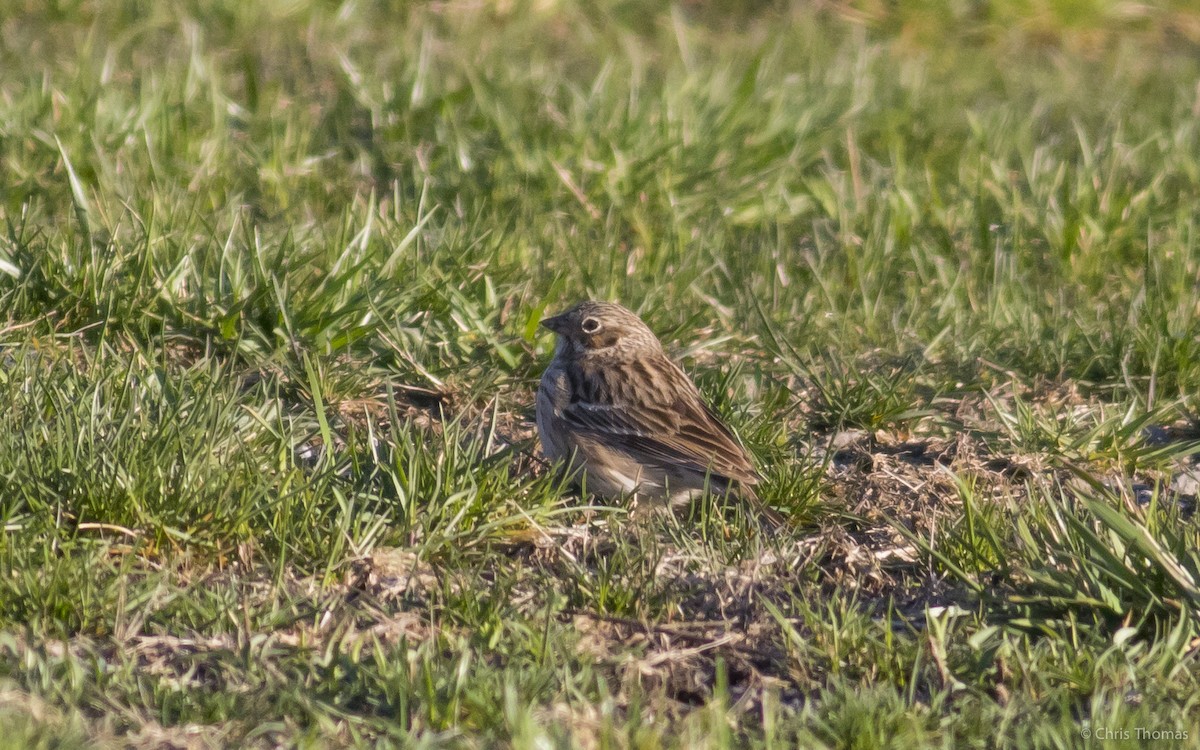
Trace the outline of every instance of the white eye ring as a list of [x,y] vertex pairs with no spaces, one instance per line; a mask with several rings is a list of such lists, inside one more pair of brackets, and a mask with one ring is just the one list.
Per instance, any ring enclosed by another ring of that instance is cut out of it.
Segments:
[[581,325],[581,329],[586,333],[594,333],[599,330],[601,326],[599,321],[594,318],[586,318]]

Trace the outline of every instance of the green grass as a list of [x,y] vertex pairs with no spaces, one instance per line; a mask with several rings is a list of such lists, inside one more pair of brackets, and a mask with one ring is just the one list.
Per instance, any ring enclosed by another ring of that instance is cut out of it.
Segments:
[[[1012,747],[1141,746],[1140,730],[1173,733],[1156,747],[1200,746],[1200,541],[1195,514],[1196,394],[1200,384],[1200,129],[1196,115],[1200,16],[1183,1],[1150,7],[1108,2],[878,3],[578,2],[19,2],[0,21],[0,712],[0,747]],[[577,497],[540,458],[532,423],[532,392],[553,345],[536,321],[584,296],[619,300],[640,312],[760,460],[764,498],[793,519],[786,532],[767,538],[744,512],[707,499],[669,518]]]

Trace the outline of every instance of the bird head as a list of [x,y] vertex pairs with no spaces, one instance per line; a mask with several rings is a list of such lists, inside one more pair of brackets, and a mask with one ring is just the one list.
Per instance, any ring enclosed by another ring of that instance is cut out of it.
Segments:
[[654,334],[637,315],[619,304],[587,300],[579,303],[564,312],[541,321],[541,325],[559,335],[560,351],[569,351],[577,355],[604,350],[626,351],[635,353],[662,352],[661,346]]

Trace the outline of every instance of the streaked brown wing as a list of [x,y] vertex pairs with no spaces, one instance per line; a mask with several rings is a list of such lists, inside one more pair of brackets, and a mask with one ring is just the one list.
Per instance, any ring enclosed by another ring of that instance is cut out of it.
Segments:
[[621,389],[624,400],[615,400],[611,391],[590,402],[576,401],[563,410],[563,417],[577,429],[613,446],[627,450],[639,460],[669,468],[687,469],[701,474],[708,473],[750,485],[757,482],[758,477],[748,454],[721,420],[703,401],[699,393],[682,372],[672,366],[672,383],[665,389],[669,398],[662,403],[638,403],[636,393],[646,393],[647,389]]

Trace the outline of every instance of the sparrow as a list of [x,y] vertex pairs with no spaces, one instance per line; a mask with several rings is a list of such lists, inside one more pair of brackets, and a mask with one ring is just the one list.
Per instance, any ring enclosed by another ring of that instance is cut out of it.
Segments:
[[708,404],[688,376],[665,353],[657,337],[637,315],[619,304],[591,300],[581,302],[562,313],[541,321],[541,325],[558,335],[554,357],[541,378],[536,400],[536,419],[542,450],[551,461],[565,460],[569,474],[589,492],[605,498],[632,496],[679,506],[707,491],[715,495],[736,497],[749,503],[771,527],[781,526],[784,517],[760,501],[752,488],[761,480],[749,453]]

